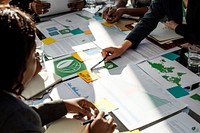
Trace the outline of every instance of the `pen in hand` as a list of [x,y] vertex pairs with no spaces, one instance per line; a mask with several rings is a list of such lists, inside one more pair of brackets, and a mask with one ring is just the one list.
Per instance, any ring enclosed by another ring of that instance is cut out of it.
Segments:
[[[91,120],[87,120],[83,122],[82,121],[82,125],[85,125],[93,122],[95,120],[93,119],[89,119]],[[103,118],[105,119],[108,115],[109,117],[109,114],[105,114]]]
[[92,67],[91,67],[90,71],[91,69],[91,71],[104,61],[106,60],[106,59],[109,55],[108,53],[104,58]]
[[108,20],[112,18],[112,14],[111,11],[113,7],[112,8],[112,4],[109,8],[108,6],[108,14],[106,20]]

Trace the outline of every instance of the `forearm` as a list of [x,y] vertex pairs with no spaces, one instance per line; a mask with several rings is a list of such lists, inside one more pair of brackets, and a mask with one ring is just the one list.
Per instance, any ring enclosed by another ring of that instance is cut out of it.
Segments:
[[42,123],[42,125],[45,125],[49,123],[58,119],[67,114],[67,110],[65,106],[65,105],[62,100],[57,100],[59,101],[54,101],[49,103],[41,104],[35,107],[32,108],[39,114],[39,115],[41,119]]
[[120,10],[124,13],[122,14],[127,14],[133,16],[143,16],[148,10],[148,8],[147,7],[137,8],[129,8],[121,7],[117,9]]
[[126,7],[127,1],[128,0],[116,0],[114,6],[117,8],[122,7]]

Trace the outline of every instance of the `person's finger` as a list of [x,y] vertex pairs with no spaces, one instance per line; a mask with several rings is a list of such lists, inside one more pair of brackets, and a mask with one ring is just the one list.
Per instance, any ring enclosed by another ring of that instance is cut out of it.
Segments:
[[92,109],[97,112],[98,112],[98,110],[94,104],[89,101],[85,99],[83,99],[80,104],[80,106],[83,108],[80,110],[80,114],[81,113],[86,116],[89,117],[91,117],[93,115],[90,110],[87,109]]
[[116,130],[117,124],[115,123],[114,122],[112,126],[111,129],[112,127],[112,132],[114,132],[115,128]]
[[112,117],[108,119],[108,123],[111,124],[115,121],[114,120]]
[[74,119],[81,119],[85,116],[84,115],[80,113],[78,114],[73,116]]
[[97,117],[95,118],[99,119],[103,118],[105,113],[102,111],[97,115]]
[[107,53],[106,49],[103,49],[101,52],[103,58],[105,58],[107,54],[105,53]]
[[86,105],[94,110],[98,109],[97,108],[93,103],[87,100],[85,100],[85,103]]

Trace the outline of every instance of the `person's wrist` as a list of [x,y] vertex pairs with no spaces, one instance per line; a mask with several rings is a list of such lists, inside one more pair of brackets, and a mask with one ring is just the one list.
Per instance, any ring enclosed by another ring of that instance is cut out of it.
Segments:
[[29,10],[33,11],[32,10],[32,2],[30,2],[29,5]]
[[178,24],[174,24],[174,29],[172,30],[176,30],[176,27],[177,29]]
[[122,50],[125,51],[131,47],[132,46],[132,42],[128,40],[125,40],[121,47]]
[[117,10],[117,12],[121,12],[119,13],[124,14],[125,10],[125,7],[119,7]]

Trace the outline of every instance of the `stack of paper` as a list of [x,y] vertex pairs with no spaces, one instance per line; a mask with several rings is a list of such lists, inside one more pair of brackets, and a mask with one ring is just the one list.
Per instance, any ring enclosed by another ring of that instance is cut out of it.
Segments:
[[163,44],[172,43],[173,40],[175,40],[183,38],[184,37],[176,33],[175,32],[175,31],[166,27],[165,26],[163,23],[159,22],[156,28],[156,29],[153,30],[148,37],[149,37],[156,41],[160,44]]

